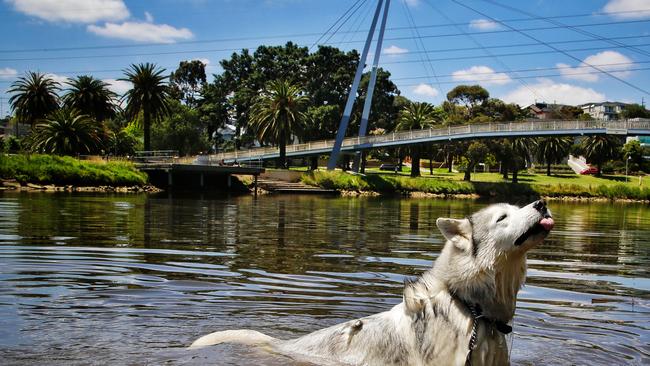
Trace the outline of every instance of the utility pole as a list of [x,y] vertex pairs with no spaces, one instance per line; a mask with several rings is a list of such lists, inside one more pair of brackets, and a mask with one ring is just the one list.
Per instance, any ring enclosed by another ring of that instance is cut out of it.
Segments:
[[336,137],[335,143],[333,147],[327,167],[328,170],[334,170],[336,166],[339,157],[342,144],[349,122],[351,113],[365,65],[371,42],[374,34],[384,0],[379,0],[376,8],[371,26],[369,31],[355,75],[352,86],[350,90],[346,104]]
[[[382,20],[380,27],[371,74],[361,119],[358,137],[362,137],[366,136],[368,126],[368,122],[376,83],[379,60],[382,51],[383,41],[387,19],[390,4],[390,0],[386,0],[386,4],[384,8]],[[355,173],[364,172],[365,168],[363,165],[364,155],[364,151],[357,151],[353,165],[353,170]]]

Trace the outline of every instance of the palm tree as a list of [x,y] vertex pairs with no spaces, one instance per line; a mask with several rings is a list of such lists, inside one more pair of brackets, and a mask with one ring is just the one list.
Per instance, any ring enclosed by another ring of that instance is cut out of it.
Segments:
[[142,112],[142,117],[144,133],[144,150],[150,150],[150,141],[151,123],[169,114],[170,110],[168,100],[169,96],[168,87],[165,81],[167,78],[164,74],[165,70],[157,68],[156,64],[147,63],[138,65],[132,64],[130,68],[124,71],[126,78],[118,80],[131,82],[133,86],[123,97],[126,102],[126,107],[125,112],[128,117],[134,119]]
[[531,161],[530,157],[535,150],[537,143],[536,139],[532,138],[516,138],[511,140],[511,148],[513,153],[513,157],[512,164],[513,164],[512,171],[513,172],[512,179],[512,183],[518,183],[518,171],[524,168]]
[[101,122],[116,115],[116,108],[117,94],[108,89],[108,84],[91,76],[83,75],[66,83],[70,86],[67,94],[63,97],[63,101],[66,107],[76,109],[82,114],[88,115]]
[[60,91],[59,83],[46,75],[38,72],[29,72],[26,76],[20,77],[17,81],[13,83],[7,93],[14,94],[9,100],[11,106],[19,120],[24,123],[28,123],[33,127],[35,123],[49,114],[59,108],[57,91]]
[[88,115],[81,114],[77,111],[72,109],[64,108],[56,111],[45,118],[40,124],[36,125],[32,137],[32,148],[36,151],[61,155],[71,155],[83,153],[90,153],[96,151],[99,147],[101,143],[100,130]]
[[619,154],[622,143],[619,138],[614,136],[600,135],[596,135],[585,138],[580,145],[587,160],[597,166],[598,171],[597,175],[601,176],[601,165],[605,162],[614,158]]
[[[430,127],[436,123],[436,118],[438,115],[433,105],[425,102],[411,102],[404,107],[399,113],[398,118],[398,122],[396,126],[396,130],[408,130],[421,129]],[[411,172],[411,176],[414,177],[420,176],[420,156],[421,150],[420,146],[415,145],[410,147],[412,163]]]
[[560,162],[563,158],[567,156],[573,143],[572,138],[566,137],[558,137],[555,136],[542,138],[538,141],[537,150],[537,156],[539,160],[545,162],[547,165],[547,176],[551,176],[551,164]]
[[277,80],[269,83],[264,91],[256,100],[251,110],[251,126],[257,133],[257,138],[262,142],[268,142],[279,145],[280,155],[278,161],[279,167],[286,168],[286,144],[291,138],[292,134],[297,135],[303,127],[306,117],[304,112],[308,103],[309,99],[298,86],[291,83],[285,80]]

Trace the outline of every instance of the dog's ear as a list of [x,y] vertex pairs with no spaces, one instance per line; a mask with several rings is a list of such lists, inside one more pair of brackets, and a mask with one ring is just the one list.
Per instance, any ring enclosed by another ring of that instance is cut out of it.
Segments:
[[453,242],[455,246],[462,250],[470,250],[471,248],[472,225],[469,219],[438,218],[436,221],[437,226],[445,238]]

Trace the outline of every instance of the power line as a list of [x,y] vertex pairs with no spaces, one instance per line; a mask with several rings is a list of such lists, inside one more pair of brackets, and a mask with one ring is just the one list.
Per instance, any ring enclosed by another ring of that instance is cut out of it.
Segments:
[[[368,0],[363,0],[359,6],[354,9],[338,27],[332,33],[323,43],[326,44],[349,20],[358,10],[362,8],[362,7],[366,2]],[[311,48],[310,46],[310,50],[313,46],[313,44]],[[315,44],[319,42],[317,40],[317,42]]]
[[336,20],[321,36],[310,46],[310,50],[326,35],[335,27],[338,22],[342,20],[346,15],[348,13],[354,8],[355,8],[358,3],[363,0],[355,0],[357,1],[340,16]]
[[497,22],[522,35],[548,47],[557,52],[564,54],[564,55],[593,68],[594,69],[602,72],[624,84],[630,87],[642,92],[647,95],[650,95],[650,92],[643,89],[612,74],[595,66],[585,62],[563,50],[549,44],[521,30],[517,29],[494,18],[486,14],[456,0],[451,0],[451,1],[476,13],[488,18],[493,21]]
[[536,15],[514,7],[507,5],[499,3],[493,0],[481,0],[487,3],[491,4],[507,9],[526,15],[536,20],[544,21],[558,26],[562,26],[575,32],[584,35],[586,35],[595,39],[607,42],[614,45],[620,46],[643,55],[650,57],[650,53],[644,50],[609,39],[601,36],[595,33],[576,28],[570,25],[565,24],[556,20],[548,19],[544,17],[540,17]]
[[[273,39],[280,39],[306,37],[322,36],[322,33],[299,33],[279,35],[224,38],[189,41],[178,41],[172,44],[166,43],[147,43],[115,45],[95,46],[86,46],[51,48],[13,49],[0,50],[0,53],[18,53],[41,52],[60,52],[80,50],[92,50],[147,47],[156,46],[172,46],[198,44],[235,42],[248,41],[257,41]],[[444,37],[463,36],[467,34],[480,35],[506,33],[515,32],[512,30],[494,30],[492,31],[486,31],[459,33],[454,33],[431,35],[426,35],[422,38],[435,38]],[[601,26],[617,24],[624,24],[645,23],[649,20],[628,20],[622,21],[591,23],[571,25],[573,27],[584,27]],[[523,31],[533,31],[566,28],[566,26],[546,26],[520,29]],[[420,29],[430,28],[447,27],[457,25],[467,25],[467,23],[458,23],[454,24],[445,24],[427,25],[419,26]],[[390,31],[401,30],[407,30],[411,27],[393,27],[385,29]],[[392,38],[387,38],[384,40],[398,40],[409,39],[409,37],[396,37]],[[503,20],[508,22],[523,21],[531,21],[531,19],[516,19],[512,20]],[[365,42],[362,40],[353,40],[344,43],[360,43]],[[363,33],[359,31],[352,33]],[[547,17],[551,19],[555,17]]]
[[[139,53],[111,54],[94,55],[72,56],[60,56],[5,58],[0,58],[0,62],[31,61],[81,59],[114,58],[125,57],[153,56],[200,53],[227,52],[239,51],[243,48],[221,48],[219,49],[205,49],[189,50],[161,52]],[[608,47],[599,47],[568,49],[564,51],[583,51],[598,50],[610,48],[623,48],[622,46]],[[455,48],[457,49],[426,50],[422,52],[430,53],[473,50],[465,48]],[[520,44],[519,46],[515,45],[483,46],[486,48],[504,48],[524,46],[534,46],[540,44]],[[495,57],[525,55],[540,54],[540,52],[524,52],[499,55],[494,55]],[[547,44],[555,44],[576,43],[585,42],[582,40],[568,41],[547,42]],[[645,38],[650,37],[650,35],[642,35],[635,38]],[[648,46],[648,44],[638,44],[634,46]],[[483,58],[485,56],[473,57],[474,56],[468,58]],[[469,59],[466,57],[459,57],[456,59]],[[451,59],[438,59],[435,61],[447,60]],[[541,54],[546,53],[550,52],[541,52]],[[455,58],[451,58],[453,61]]]
[[[540,78],[574,76],[599,74],[602,72],[596,71],[589,71],[587,72],[576,72],[556,74],[529,75],[523,76],[513,76],[489,78],[471,78],[471,76],[479,74],[478,73],[470,75],[466,78],[462,80],[442,81],[439,84],[457,84],[461,82],[473,81],[479,83],[491,83],[500,81],[504,81],[528,79]],[[650,67],[642,67],[644,68],[639,68],[615,70],[610,70],[610,72],[646,71],[646,70],[650,70]],[[418,79],[414,77],[412,78],[397,78],[392,80],[401,86],[416,86],[421,84],[400,84],[399,81],[409,79]],[[454,75],[444,75],[450,77],[454,77]]]
[[[413,39],[418,51],[421,47],[423,53],[428,61],[428,65],[435,79],[439,89],[441,88],[439,81],[434,68],[430,60],[426,51],[426,48],[423,42],[411,13],[406,2],[402,2],[403,7],[405,10],[405,14],[408,22],[412,30],[412,34],[417,37]],[[427,64],[424,57],[420,56],[420,59],[424,68],[424,69],[428,76],[428,82],[433,85]]]

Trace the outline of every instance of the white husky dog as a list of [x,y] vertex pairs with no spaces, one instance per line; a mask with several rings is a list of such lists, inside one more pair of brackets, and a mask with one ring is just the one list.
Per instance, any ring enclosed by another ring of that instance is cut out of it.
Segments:
[[514,316],[517,294],[525,280],[527,251],[542,242],[554,225],[553,217],[542,199],[521,208],[507,204],[493,204],[464,219],[440,218],[435,222],[447,241],[433,267],[417,279],[406,281],[402,302],[388,311],[329,327],[293,340],[279,340],[253,330],[231,330],[212,333],[198,339],[190,346],[194,348],[228,342],[262,345],[282,354],[324,365],[509,365],[509,355],[504,334],[511,332],[509,324]]

